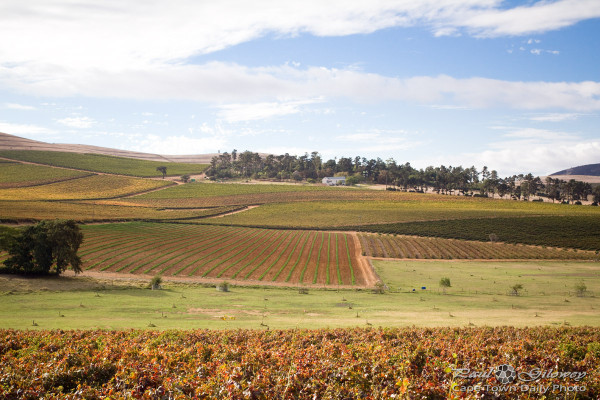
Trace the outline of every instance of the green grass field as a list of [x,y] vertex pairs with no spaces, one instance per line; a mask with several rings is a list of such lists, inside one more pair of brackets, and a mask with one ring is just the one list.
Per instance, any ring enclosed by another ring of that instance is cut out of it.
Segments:
[[156,189],[173,184],[172,182],[159,180],[153,180],[130,177],[109,175],[93,175],[70,180],[31,187],[0,189],[0,200],[67,200],[90,199],[113,198],[125,196]]
[[78,169],[88,171],[143,177],[150,177],[163,176],[160,172],[155,169],[159,166],[167,166],[167,174],[172,175],[195,174],[202,173],[208,166],[204,164],[193,164],[166,162],[149,161],[95,154],[85,154],[66,152],[22,150],[1,150],[0,156],[11,159],[55,166]]
[[204,209],[194,209],[166,210],[159,208],[134,206],[130,205],[123,206],[116,202],[100,204],[78,201],[65,202],[55,201],[0,201],[0,220],[5,223],[30,222],[48,219],[73,219],[79,222],[111,222],[143,220],[154,221],[164,221],[177,220],[190,222],[192,218],[200,218],[237,210],[237,207],[227,206]]
[[[600,209],[596,207],[572,206],[546,203],[518,202],[508,200],[476,199],[445,196],[441,201],[440,196],[430,195],[420,195],[418,199],[401,197],[398,201],[383,200],[357,201],[348,200],[342,201],[295,202],[266,204],[247,212],[223,218],[220,223],[236,225],[256,225],[280,227],[319,227],[360,226],[370,224],[383,224],[395,222],[404,222],[476,218],[519,217],[537,215],[584,215],[595,216],[600,220]],[[296,217],[302,215],[302,220]],[[382,198],[387,196],[382,194]]]
[[0,188],[13,188],[46,184],[90,175],[90,173],[86,172],[27,164],[4,162],[0,164]]
[[[0,328],[30,329],[35,320],[38,329],[143,328],[153,325],[155,329],[189,329],[200,328],[223,329],[250,328],[308,328],[364,326],[437,326],[504,325],[521,326],[544,325],[600,325],[600,264],[592,262],[534,262],[374,261],[375,269],[389,289],[385,294],[376,294],[369,290],[310,289],[308,294],[300,294],[298,288],[268,287],[233,287],[229,293],[217,292],[213,286],[167,281],[163,290],[152,291],[146,288],[148,281],[94,279],[83,276],[73,277],[26,279],[9,276],[0,276],[1,297],[3,306],[0,310]],[[444,276],[450,277],[452,286],[444,295],[437,282]],[[587,286],[586,296],[576,296],[575,286],[581,281]],[[517,283],[524,285],[520,296],[510,295],[510,287]]]
[[341,190],[353,190],[355,189],[334,188],[326,186],[319,186],[304,184],[252,184],[230,183],[225,184],[219,183],[207,183],[196,182],[174,187],[158,192],[150,193],[138,196],[137,199],[180,199],[227,196],[238,196],[242,197],[254,194],[298,192],[311,192],[315,191],[338,192]]

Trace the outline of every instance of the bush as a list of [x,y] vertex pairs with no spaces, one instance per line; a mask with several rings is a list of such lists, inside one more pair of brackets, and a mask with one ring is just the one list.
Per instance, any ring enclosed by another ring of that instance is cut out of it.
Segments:
[[385,286],[383,282],[382,281],[378,281],[375,285],[373,289],[373,293],[378,294],[384,294],[385,290]]
[[523,289],[523,285],[521,284],[516,284],[512,286],[511,287],[511,294],[515,296],[518,296],[520,291]]
[[584,297],[587,291],[587,287],[583,281],[582,281],[575,285],[575,290],[578,297]]
[[216,286],[217,291],[224,292],[229,292],[229,285],[227,281],[221,283]]
[[346,186],[353,186],[357,184],[362,182],[362,180],[360,177],[356,176],[348,176],[346,179]]
[[153,290],[161,289],[161,285],[163,281],[162,282],[162,277],[159,275],[155,275],[150,282],[150,288]]
[[446,277],[444,277],[440,279],[439,284],[443,289],[444,294],[446,293],[446,289],[451,287],[451,283],[450,278]]

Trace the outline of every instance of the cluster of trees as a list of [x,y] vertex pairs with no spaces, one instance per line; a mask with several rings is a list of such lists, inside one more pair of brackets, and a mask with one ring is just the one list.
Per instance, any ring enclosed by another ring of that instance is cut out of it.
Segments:
[[83,235],[78,225],[72,220],[56,220],[52,221],[42,221],[36,224],[19,229],[4,227],[0,231],[0,249],[7,251],[10,255],[4,262],[3,272],[31,275],[60,275],[69,265],[77,273],[81,272],[81,260],[77,252],[83,240]]
[[344,175],[348,185],[365,182],[385,184],[392,189],[423,191],[431,189],[439,193],[471,195],[475,194],[484,196],[493,195],[528,200],[533,196],[544,196],[554,200],[571,202],[586,199],[590,193],[596,196],[595,201],[600,201],[600,188],[593,191],[590,184],[573,180],[567,182],[549,177],[544,182],[531,174],[522,174],[501,178],[495,170],[490,170],[485,166],[479,171],[473,166],[469,168],[446,166],[435,167],[431,166],[424,169],[415,169],[409,163],[399,164],[393,159],[383,160],[379,158],[373,160],[358,156],[351,158],[343,157],[324,161],[318,152],[306,153],[302,156],[278,155],[269,155],[262,157],[257,153],[246,151],[238,154],[236,149],[230,153],[226,152],[214,157],[206,173],[211,179],[224,179],[237,177],[259,179],[291,179],[299,181],[305,180],[312,182],[327,177]]

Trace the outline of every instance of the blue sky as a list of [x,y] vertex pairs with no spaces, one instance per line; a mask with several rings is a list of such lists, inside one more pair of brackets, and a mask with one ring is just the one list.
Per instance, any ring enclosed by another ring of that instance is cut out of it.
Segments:
[[152,1],[4,0],[0,6],[0,132],[56,143],[80,143],[162,154],[197,154],[238,149],[280,154],[319,151],[324,157],[357,156],[389,158],[421,168],[431,165],[487,166],[504,175],[531,172],[540,176],[576,165],[600,162],[600,42],[600,2],[596,0],[516,1],[485,0],[289,1]]

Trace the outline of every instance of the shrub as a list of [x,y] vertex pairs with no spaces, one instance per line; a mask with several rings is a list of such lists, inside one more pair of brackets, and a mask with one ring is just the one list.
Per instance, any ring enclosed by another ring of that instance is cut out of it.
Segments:
[[161,276],[159,275],[157,275],[153,277],[150,282],[150,288],[153,290],[161,289],[161,285],[163,281]]
[[516,284],[512,286],[511,287],[511,294],[515,296],[518,296],[520,291],[523,289],[523,285],[521,284]]
[[450,287],[451,287],[451,283],[450,278],[446,277],[444,277],[440,279],[439,284],[443,289],[444,294],[446,293],[446,289]]
[[229,283],[225,281],[216,286],[217,291],[224,292],[229,292]]
[[576,293],[578,297],[584,297],[586,293],[587,289],[587,287],[583,281],[582,281],[575,285],[575,287]]
[[373,293],[378,294],[384,294],[385,290],[385,286],[383,282],[382,281],[378,281],[374,286],[373,291]]

